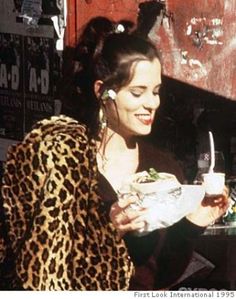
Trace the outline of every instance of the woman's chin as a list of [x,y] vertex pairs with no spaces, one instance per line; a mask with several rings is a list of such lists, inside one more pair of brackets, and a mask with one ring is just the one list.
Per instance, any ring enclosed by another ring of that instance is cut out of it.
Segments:
[[138,128],[127,130],[121,131],[117,130],[116,133],[119,134],[124,137],[141,136],[145,136],[150,134],[151,132],[151,127],[145,128]]
[[140,132],[137,132],[137,135],[142,136],[149,135],[151,132],[151,128],[146,128],[144,129],[138,131]]

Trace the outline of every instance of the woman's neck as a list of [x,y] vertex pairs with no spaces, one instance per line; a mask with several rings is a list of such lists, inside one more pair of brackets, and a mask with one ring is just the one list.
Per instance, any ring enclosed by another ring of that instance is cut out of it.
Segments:
[[97,159],[99,171],[106,177],[113,187],[116,191],[120,186],[122,180],[135,172],[138,166],[138,145],[135,137],[129,137],[125,138],[112,130],[108,128],[102,137],[101,141],[96,144],[98,149],[97,154]]
[[111,155],[113,156],[114,154],[119,153],[124,151],[133,150],[135,149],[137,145],[136,138],[132,136],[124,137],[109,128],[106,128],[106,130],[103,134],[101,141],[98,142],[98,150],[102,153],[108,156]]

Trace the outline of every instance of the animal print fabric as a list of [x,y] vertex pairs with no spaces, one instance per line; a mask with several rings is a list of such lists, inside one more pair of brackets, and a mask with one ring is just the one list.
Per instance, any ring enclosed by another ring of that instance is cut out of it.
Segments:
[[[120,238],[113,226],[98,194],[97,176],[98,172],[96,160],[96,145],[94,139],[88,138],[87,129],[76,121],[65,116],[54,117],[38,122],[31,132],[26,136],[22,142],[11,147],[8,152],[2,189],[3,210],[5,219],[4,225],[6,229],[7,239],[0,234],[0,262],[3,262],[7,252],[11,252],[10,257],[14,262],[9,288],[17,289],[22,288],[28,290],[127,290],[133,270],[133,265],[128,254],[124,241]],[[5,277],[0,277],[1,281]]]

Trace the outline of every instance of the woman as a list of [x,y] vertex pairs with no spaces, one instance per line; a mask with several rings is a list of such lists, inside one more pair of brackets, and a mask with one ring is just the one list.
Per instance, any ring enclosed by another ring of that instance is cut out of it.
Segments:
[[[176,162],[169,156],[143,144],[139,138],[150,133],[155,114],[160,104],[161,68],[159,57],[155,48],[151,43],[136,36],[114,31],[114,24],[105,18],[96,18],[89,22],[82,34],[77,49],[78,64],[75,79],[79,98],[86,104],[82,114],[85,125],[65,116],[55,117],[39,122],[23,141],[9,150],[2,190],[4,220],[2,224],[2,232],[0,261],[12,267],[2,267],[1,280],[5,277],[9,278],[4,287],[6,288],[40,290],[122,290],[144,288],[148,289],[167,288],[182,274],[190,259],[195,238],[203,231],[206,226],[224,213],[228,204],[226,194],[218,199],[213,207],[200,205],[196,211],[165,230],[156,230],[142,237],[136,237],[132,231],[144,228],[146,224],[143,217],[148,210],[129,211],[125,209],[136,200],[132,196],[122,202],[118,201],[117,192],[126,178],[133,174],[150,166],[162,171],[172,172],[181,180],[182,175]],[[4,269],[11,269],[5,274]],[[145,285],[140,284],[143,279]]]

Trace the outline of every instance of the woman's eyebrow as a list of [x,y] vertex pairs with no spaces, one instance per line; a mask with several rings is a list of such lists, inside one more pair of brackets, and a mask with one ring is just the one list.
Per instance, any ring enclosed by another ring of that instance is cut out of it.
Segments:
[[[148,86],[142,85],[134,85],[129,87],[132,89],[133,88],[140,88],[144,89]],[[160,88],[162,84],[160,83],[161,84],[157,84],[154,88]]]

